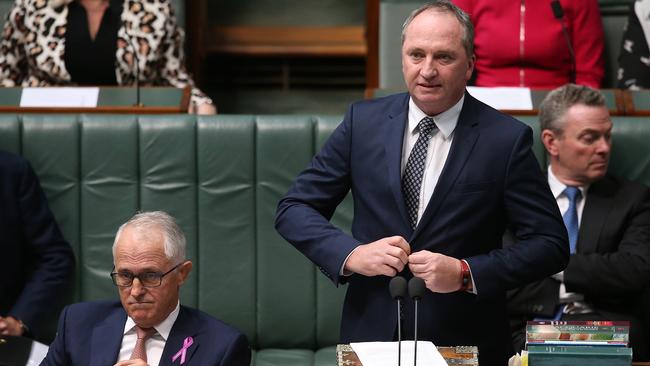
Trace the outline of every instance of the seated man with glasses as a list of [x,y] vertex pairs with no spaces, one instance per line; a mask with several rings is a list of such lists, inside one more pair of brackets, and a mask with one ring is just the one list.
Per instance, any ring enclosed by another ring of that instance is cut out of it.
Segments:
[[74,304],[64,309],[60,318],[57,335],[42,365],[113,365],[117,366],[134,365],[237,365],[248,366],[250,362],[250,352],[246,338],[237,330],[202,312],[179,304],[179,291],[192,269],[192,262],[185,258],[186,242],[184,234],[173,218],[166,213],[158,211],[137,214],[119,228],[113,244],[114,269],[110,276],[118,289],[120,301],[93,302]]

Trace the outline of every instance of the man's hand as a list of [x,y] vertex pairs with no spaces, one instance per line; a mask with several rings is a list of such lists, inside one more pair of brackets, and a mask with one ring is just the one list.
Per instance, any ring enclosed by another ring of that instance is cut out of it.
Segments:
[[114,366],[148,366],[147,362],[146,362],[141,359],[136,359],[132,360],[126,360],[117,362]]
[[424,250],[412,254],[408,257],[409,267],[414,276],[418,277],[423,279],[428,289],[433,292],[444,293],[454,292],[460,289],[462,285],[461,274],[462,269],[460,261],[455,258]]
[[408,257],[410,253],[410,247],[403,237],[395,236],[381,239],[367,244],[361,245],[354,250],[346,262],[343,269],[366,276],[375,276],[379,275],[394,276],[401,271],[408,262]]
[[2,335],[19,336],[23,336],[24,330],[20,321],[10,316],[5,317],[0,317],[0,334]]

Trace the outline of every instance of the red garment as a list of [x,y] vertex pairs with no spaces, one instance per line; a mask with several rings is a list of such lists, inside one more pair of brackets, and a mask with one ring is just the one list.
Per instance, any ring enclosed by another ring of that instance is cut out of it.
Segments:
[[[560,21],[554,17],[549,0],[453,0],[456,5],[469,13],[475,28],[476,86],[519,86],[543,88],[555,88],[570,81],[571,59]],[[560,2],[564,11],[564,22],[575,53],[576,63],[576,83],[600,88],[604,74],[604,36],[599,9],[598,0],[564,0]]]

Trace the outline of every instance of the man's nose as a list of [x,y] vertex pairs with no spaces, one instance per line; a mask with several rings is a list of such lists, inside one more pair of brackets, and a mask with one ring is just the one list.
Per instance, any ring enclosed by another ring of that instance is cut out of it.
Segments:
[[131,287],[131,295],[134,297],[138,297],[142,295],[146,292],[146,289],[142,284],[139,278],[134,278]]
[[610,140],[605,137],[601,137],[598,143],[598,147],[597,151],[602,154],[607,154],[610,152],[611,148],[611,140]]
[[437,74],[437,66],[433,59],[434,58],[427,57],[424,61],[421,67],[420,72],[421,76],[427,79],[434,78]]

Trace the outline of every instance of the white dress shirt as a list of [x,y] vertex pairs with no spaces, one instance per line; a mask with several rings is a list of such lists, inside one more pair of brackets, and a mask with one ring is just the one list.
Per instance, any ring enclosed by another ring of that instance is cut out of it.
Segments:
[[[163,351],[173,325],[178,317],[180,306],[178,302],[176,308],[170,313],[166,319],[154,327],[157,332],[149,338],[145,344],[148,365],[153,366],[159,365]],[[136,344],[137,338],[135,323],[132,318],[127,317],[124,328],[123,338],[119,354],[118,361],[129,360]]]

